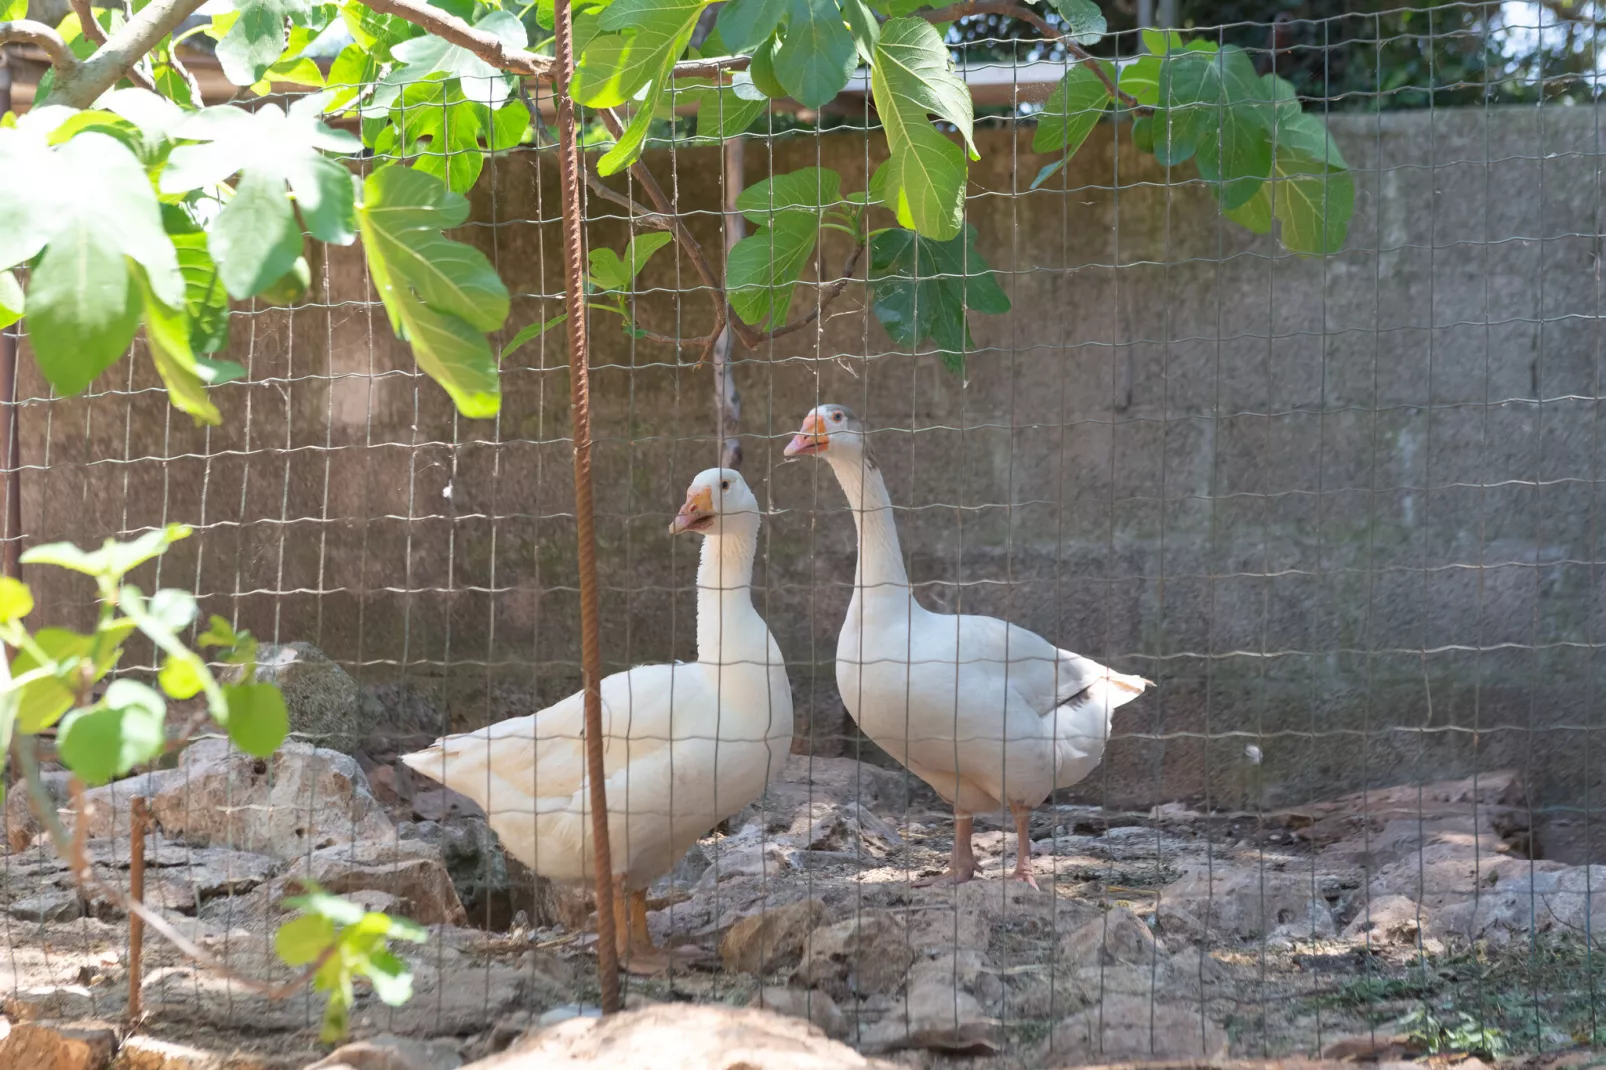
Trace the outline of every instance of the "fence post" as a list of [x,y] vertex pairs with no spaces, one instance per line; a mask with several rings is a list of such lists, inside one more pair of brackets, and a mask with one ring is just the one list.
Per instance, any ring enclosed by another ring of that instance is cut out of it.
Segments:
[[589,401],[589,348],[584,295],[585,261],[582,221],[581,156],[578,145],[574,107],[569,91],[574,68],[570,0],[555,0],[555,67],[553,89],[558,128],[567,323],[569,352],[579,586],[586,761],[590,792],[597,914],[597,955],[602,1013],[616,1013],[620,1004],[615,932],[614,899],[601,733],[599,612],[596,568]]

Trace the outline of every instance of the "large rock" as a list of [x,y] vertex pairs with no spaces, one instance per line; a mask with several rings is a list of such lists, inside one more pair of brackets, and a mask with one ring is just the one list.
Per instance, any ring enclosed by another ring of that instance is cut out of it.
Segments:
[[[92,839],[112,837],[126,841],[130,831],[132,798],[143,797],[150,803],[159,794],[183,783],[184,774],[176,769],[154,770],[83,791],[82,797],[87,836]],[[63,807],[68,805],[67,796],[63,794]]]
[[102,1070],[109,1063],[117,1045],[117,1033],[111,1026],[88,1023],[22,1023],[12,1028],[9,1033],[0,1038],[0,1067],[33,1070]]
[[398,837],[436,845],[471,925],[494,931],[507,931],[521,911],[531,925],[540,929],[565,922],[563,892],[504,852],[496,836],[482,816],[449,817],[445,822],[430,820],[404,822],[397,826]]
[[357,684],[344,670],[315,647],[302,641],[283,645],[265,644],[258,649],[257,680],[278,685],[285,699],[292,736],[319,745],[325,745],[350,753],[372,733],[384,710],[380,704],[364,701]]
[[1268,936],[1279,930],[1304,938],[1335,935],[1336,929],[1332,909],[1318,888],[1314,892],[1309,874],[1202,869],[1190,873],[1162,890],[1157,915],[1158,925],[1166,935],[1196,941],[1211,936],[1244,940]]
[[356,761],[345,754],[297,742],[286,743],[271,757],[262,759],[228,749],[226,741],[211,739],[192,745],[184,754],[174,780],[152,800],[151,809],[163,831],[193,844],[224,846],[290,861],[329,846],[356,841],[394,840],[394,829],[371,793]]
[[1119,907],[1066,933],[1059,942],[1059,960],[1080,967],[1095,965],[1145,965],[1170,956],[1156,940],[1148,926],[1128,909]]
[[1133,995],[1108,995],[1100,1002],[1063,1020],[1052,1032],[1047,1062],[1050,1066],[1162,1059],[1213,1059],[1225,1053],[1228,1039],[1222,1027],[1197,1009]]
[[1530,871],[1519,871],[1507,879],[1485,885],[1479,895],[1444,905],[1431,920],[1430,930],[1462,942],[1485,940],[1496,945],[1525,940],[1533,932],[1559,934],[1572,940],[1589,934],[1595,946],[1606,946],[1606,865],[1568,867],[1546,870],[1535,867]]
[[797,1018],[754,1009],[675,1004],[651,1006],[604,1018],[574,1017],[545,1029],[503,1053],[469,1065],[466,1070],[717,1070],[890,1070],[894,1064],[868,1058],[825,1036],[818,1028]]
[[948,981],[935,977],[912,983],[901,1005],[865,1033],[861,1045],[870,1052],[921,1049],[968,1055],[987,1055],[997,1053],[1000,1043],[999,1023],[985,1014],[974,996]]
[[311,1065],[305,1070],[455,1070],[462,1065],[462,1059],[452,1047],[444,1042],[431,1043],[404,1037],[382,1035],[377,1037],[345,1044],[337,1048],[326,1057]]
[[342,844],[317,850],[295,862],[285,874],[286,883],[310,880],[331,893],[381,892],[393,897],[400,913],[423,925],[447,924],[462,925],[467,917],[437,849],[419,840],[383,840]]
[[826,906],[816,898],[769,909],[742,919],[732,926],[721,943],[720,955],[727,972],[761,975],[795,964],[800,956],[807,936],[826,916]]
[[[33,811],[31,795],[24,785],[16,784],[7,792],[3,810],[4,840],[8,850],[14,853],[23,851],[39,842],[43,842],[44,827]],[[56,807],[62,806],[68,799],[70,774],[65,771],[46,771],[41,773],[40,782]]]
[[916,957],[903,922],[891,912],[866,913],[832,925],[815,928],[805,941],[801,961],[795,973],[796,981],[806,987],[818,987],[840,1001],[896,992],[903,984],[905,976]]
[[765,986],[754,995],[748,1006],[810,1021],[829,1036],[840,1038],[846,1033],[846,1019],[832,998],[824,992],[777,986]]

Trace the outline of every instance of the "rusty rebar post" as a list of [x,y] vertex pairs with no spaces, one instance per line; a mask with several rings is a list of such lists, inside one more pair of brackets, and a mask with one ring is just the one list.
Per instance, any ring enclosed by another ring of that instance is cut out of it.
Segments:
[[619,1011],[620,1001],[611,862],[601,720],[601,664],[591,456],[588,336],[584,298],[585,258],[582,224],[582,160],[576,131],[575,106],[568,92],[574,69],[570,0],[556,0],[554,95],[557,117],[570,373],[582,665],[584,689],[585,748],[590,794],[597,916],[597,950],[601,1009],[605,1015]]
[[[144,898],[146,837],[149,815],[145,797],[135,796],[130,801],[130,900],[136,904],[143,904]],[[129,910],[128,993],[126,1016],[130,1023],[137,1021],[141,1013],[142,985],[142,960],[144,920],[136,910]]]

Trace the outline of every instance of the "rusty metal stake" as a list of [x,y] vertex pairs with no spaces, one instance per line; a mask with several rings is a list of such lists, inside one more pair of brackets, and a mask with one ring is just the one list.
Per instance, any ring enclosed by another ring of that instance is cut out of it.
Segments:
[[[135,795],[130,801],[130,898],[133,904],[143,904],[145,876],[145,844],[149,815],[145,797]],[[140,914],[131,909],[129,913],[128,997],[126,1014],[129,1022],[137,1021],[141,1012],[142,978],[142,957],[144,922]]]
[[584,296],[585,258],[582,224],[582,160],[576,132],[575,107],[569,92],[574,66],[570,0],[556,0],[554,93],[558,131],[565,283],[573,429],[575,504],[578,553],[585,746],[590,795],[597,912],[597,951],[602,1013],[616,1013],[620,1007],[614,902],[601,721],[601,665],[591,455],[588,336]]

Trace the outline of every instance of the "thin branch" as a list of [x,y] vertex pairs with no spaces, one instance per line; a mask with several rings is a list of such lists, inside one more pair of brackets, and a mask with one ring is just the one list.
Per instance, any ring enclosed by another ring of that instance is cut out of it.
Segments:
[[78,17],[81,31],[85,37],[98,46],[106,44],[106,37],[98,21],[94,16],[88,0],[70,0],[70,6],[72,10]]
[[175,45],[169,48],[168,59],[169,66],[184,79],[190,94],[190,102],[192,107],[200,108],[204,106],[204,102],[199,81],[178,56],[178,49]]
[[826,307],[837,298],[854,279],[858,263],[866,246],[865,241],[861,239],[854,247],[849,256],[839,277],[826,287],[814,308],[798,320],[757,336],[757,340],[761,342],[781,337],[799,330],[820,317]]
[[97,879],[84,851],[84,837],[87,826],[82,799],[82,784],[75,777],[70,780],[75,817],[75,830],[69,835],[56,814],[55,805],[43,787],[32,738],[20,735],[14,742],[36,815],[44,825],[55,850],[67,863],[76,883],[103,896],[117,908],[135,914],[197,964],[222,974],[227,980],[274,1000],[287,998],[310,982],[335,949],[332,945],[302,973],[290,981],[275,985],[240,976],[178,932],[161,914],[123,896],[121,891]]
[[1095,75],[1106,87],[1114,98],[1121,100],[1129,109],[1148,111],[1134,96],[1121,90],[1105,69],[1085,48],[1051,24],[1041,15],[1009,0],[969,0],[939,9],[926,9],[916,12],[916,16],[933,23],[953,22],[968,16],[980,14],[994,14],[1022,21],[1039,30],[1047,39],[1059,41],[1071,55],[1088,65]]
[[743,55],[686,60],[678,61],[672,69],[672,78],[713,77],[724,71],[738,71],[748,69],[752,57]]
[[643,205],[626,195],[607,186],[588,170],[585,177],[588,187],[599,196],[624,208],[630,213],[629,217],[630,221],[650,228],[674,233],[673,218],[657,212]]
[[[70,6],[78,18],[83,35],[98,46],[105,46],[107,39],[101,26],[95,16],[88,0],[70,0]],[[156,85],[149,75],[137,65],[130,68],[127,73],[129,78],[136,86],[152,91],[156,91]]]
[[418,0],[364,0],[364,5],[377,12],[398,17],[471,52],[491,65],[509,73],[551,78],[555,67],[554,59],[512,47],[493,34],[475,27],[458,17]]
[[79,62],[64,40],[55,29],[43,23],[31,20],[23,19],[0,22],[0,45],[12,43],[26,43],[35,45],[45,52],[52,66],[56,70],[58,78],[76,69]]
[[[643,162],[639,160],[628,168],[630,173],[646,191],[660,215],[669,221],[668,229],[687,256],[696,272],[708,288],[715,307],[715,320],[712,330],[705,338],[699,365],[712,354],[712,347],[727,323],[731,324],[744,339],[753,332],[732,315],[721,279],[709,262],[700,245],[681,221],[674,206]],[[600,109],[599,115],[616,138],[623,135],[624,125],[611,109]]]
[[91,107],[102,94],[130,72],[158,43],[202,5],[203,0],[153,0],[112,34],[105,44],[87,59],[64,71],[57,63],[57,79],[51,94],[51,102],[81,109]]

